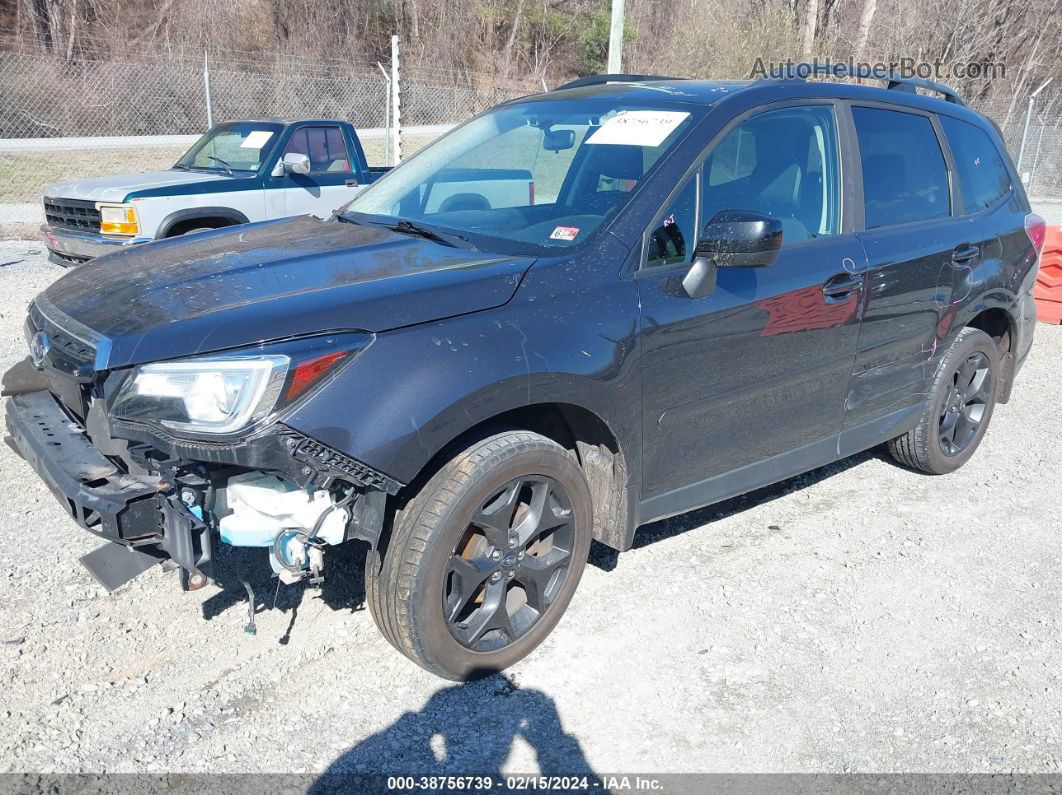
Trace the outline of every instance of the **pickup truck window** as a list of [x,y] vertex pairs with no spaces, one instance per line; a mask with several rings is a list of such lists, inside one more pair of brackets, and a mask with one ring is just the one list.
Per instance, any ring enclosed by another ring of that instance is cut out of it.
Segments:
[[305,154],[309,159],[311,164],[311,174],[332,173],[347,173],[351,171],[351,163],[341,128],[337,126],[315,126],[299,128],[291,135],[281,156],[291,153]]
[[255,122],[237,122],[217,125],[195,143],[176,163],[176,167],[226,172],[257,172],[268,157],[275,145],[281,128],[278,124]]
[[660,107],[644,102],[596,99],[541,102],[529,101],[507,104],[468,122],[424,149],[347,205],[350,212],[423,222],[441,230],[452,230],[484,248],[507,253],[543,254],[585,242],[599,225],[620,209],[656,162],[686,133],[706,109],[702,107],[674,105]]

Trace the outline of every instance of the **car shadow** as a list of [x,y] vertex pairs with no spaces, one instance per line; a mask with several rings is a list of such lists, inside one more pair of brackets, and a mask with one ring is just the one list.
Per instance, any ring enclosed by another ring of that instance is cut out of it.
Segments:
[[[364,561],[368,546],[361,542],[343,544],[329,549],[326,557],[325,580],[320,590],[304,583],[280,586],[269,565],[267,551],[263,548],[239,548],[220,543],[215,550],[215,580],[220,590],[205,600],[202,606],[203,617],[209,620],[234,607],[246,610],[247,596],[243,581],[250,582],[256,597],[256,614],[273,608],[290,614],[287,629],[278,642],[286,646],[296,626],[299,609],[308,592],[320,598],[333,610],[355,612],[365,608]],[[636,533],[633,548],[640,548],[671,538],[791,494],[873,459],[893,460],[877,449],[872,449],[751,492],[640,527]],[[611,571],[617,566],[619,553],[595,541],[592,546],[588,563],[602,570]]]
[[[714,504],[641,526],[636,532],[632,548],[638,549],[685,533],[700,528],[706,524],[733,516],[809,487],[833,476],[871,460],[878,459],[893,462],[886,454],[875,448],[854,455],[782,481]],[[590,564],[605,571],[612,571],[617,564],[619,553],[595,541],[589,559]]]
[[541,776],[560,775],[587,778],[587,789],[601,789],[601,782],[587,761],[577,738],[564,731],[554,701],[538,689],[522,689],[500,673],[486,678],[437,690],[420,711],[405,713],[392,724],[341,754],[308,790],[311,795],[365,791],[364,775],[463,776],[491,776],[496,786],[504,780],[502,768],[512,751],[514,742],[521,740],[532,748]]
[[216,587],[221,588],[202,603],[202,614],[207,621],[232,608],[247,609],[247,594],[243,581],[249,582],[255,594],[256,614],[273,609],[290,614],[287,629],[278,641],[282,646],[288,643],[295,628],[300,607],[307,596],[319,598],[332,610],[355,612],[365,608],[364,561],[368,548],[365,543],[346,543],[329,549],[325,559],[325,579],[320,588],[302,582],[291,585],[282,585],[272,571],[265,548],[235,547],[219,542],[214,550]]

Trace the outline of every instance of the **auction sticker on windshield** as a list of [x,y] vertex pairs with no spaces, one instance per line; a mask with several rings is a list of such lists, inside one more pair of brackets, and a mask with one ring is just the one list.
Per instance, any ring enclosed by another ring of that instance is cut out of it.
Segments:
[[676,127],[689,116],[689,112],[675,111],[622,110],[607,121],[587,139],[586,144],[605,144],[655,147],[660,145]]
[[549,237],[553,240],[559,240],[570,241],[574,240],[579,233],[580,229],[575,227],[557,226],[552,232]]
[[274,132],[267,130],[254,130],[248,134],[246,138],[240,144],[241,148],[261,149],[272,136]]

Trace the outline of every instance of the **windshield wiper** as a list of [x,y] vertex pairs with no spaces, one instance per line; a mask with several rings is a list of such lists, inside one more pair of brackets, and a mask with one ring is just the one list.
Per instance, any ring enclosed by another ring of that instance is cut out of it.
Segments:
[[407,235],[420,237],[452,247],[479,250],[477,246],[468,238],[455,232],[438,230],[421,225],[406,219],[397,220],[358,212],[341,212],[337,211],[332,215],[336,220],[348,223],[381,227]]
[[187,170],[191,170],[191,166],[179,162],[174,164],[172,168],[176,169]]
[[207,156],[207,159],[215,162],[219,163],[226,172],[228,176],[234,176],[234,172],[231,166],[225,161],[220,158],[213,156]]

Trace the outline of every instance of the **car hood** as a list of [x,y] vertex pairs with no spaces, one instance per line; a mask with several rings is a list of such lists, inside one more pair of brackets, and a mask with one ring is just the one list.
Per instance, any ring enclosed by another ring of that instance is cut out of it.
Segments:
[[200,183],[204,184],[237,179],[220,173],[216,174],[199,171],[191,171],[171,169],[163,171],[129,174],[60,181],[44,187],[43,196],[50,198],[60,198],[119,203],[126,201],[127,196],[141,191]]
[[96,369],[106,369],[244,346],[264,341],[341,330],[380,332],[499,306],[511,298],[532,260],[468,251],[374,227],[300,216],[131,246],[82,266],[62,277],[35,299],[37,309],[57,326],[91,342],[96,349]]

